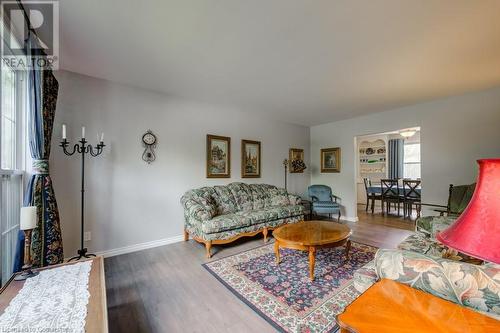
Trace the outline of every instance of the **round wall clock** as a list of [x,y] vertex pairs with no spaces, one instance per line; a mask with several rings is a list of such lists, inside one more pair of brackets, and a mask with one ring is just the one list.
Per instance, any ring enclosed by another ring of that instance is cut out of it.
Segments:
[[156,148],[157,140],[157,138],[155,134],[150,130],[148,130],[142,137],[142,142],[145,148],[145,149],[142,155],[142,159],[149,164],[155,160],[156,156],[154,152],[154,148]]

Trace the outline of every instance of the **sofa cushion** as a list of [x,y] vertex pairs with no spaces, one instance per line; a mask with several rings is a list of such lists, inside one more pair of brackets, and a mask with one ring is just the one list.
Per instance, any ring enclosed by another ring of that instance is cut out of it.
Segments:
[[237,214],[225,214],[214,217],[210,220],[204,222],[201,228],[203,232],[207,234],[216,233],[232,230],[248,226],[255,224],[254,221],[244,216]]
[[249,185],[239,182],[235,182],[228,185],[227,186],[230,190],[236,203],[237,207],[239,211],[247,211],[253,209],[253,205],[252,192]]
[[286,190],[282,188],[280,188],[274,187],[270,189],[270,201],[267,206],[285,206],[290,204],[288,194]]
[[270,207],[262,209],[249,211],[244,211],[238,212],[235,214],[251,219],[253,224],[266,222],[290,217],[302,215],[303,213],[303,206],[294,206],[290,205],[288,206],[280,206]]
[[375,257],[375,265],[378,277],[391,279],[439,297],[484,313],[493,317],[500,318],[500,265],[488,266],[482,266],[442,259],[435,259],[425,255],[410,251],[392,250],[379,250]]
[[279,217],[278,210],[273,208],[266,208],[264,209],[255,210],[247,211],[241,211],[236,213],[236,215],[246,218],[250,219],[252,224],[257,224],[270,221],[279,219]]
[[204,209],[209,213],[210,217],[211,218],[217,215],[217,208],[216,203],[213,197],[210,193],[206,192],[199,196],[197,200]]
[[221,215],[233,213],[238,210],[234,197],[230,189],[226,186],[214,186],[214,191],[213,198],[216,204],[217,215]]
[[300,205],[289,205],[285,206],[279,206],[272,208],[278,213],[278,217],[280,218],[284,218],[294,216],[302,215],[304,211],[304,207]]
[[271,185],[263,184],[251,184],[249,185],[252,195],[253,209],[262,209],[266,207],[266,202],[269,202],[268,206],[270,206],[270,194],[269,192],[272,187]]

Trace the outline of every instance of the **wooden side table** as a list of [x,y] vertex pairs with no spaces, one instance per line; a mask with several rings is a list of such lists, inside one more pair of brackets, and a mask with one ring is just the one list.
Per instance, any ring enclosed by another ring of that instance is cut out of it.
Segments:
[[302,199],[300,203],[304,208],[304,217],[306,218],[308,215],[308,220],[312,220],[312,203],[311,201],[306,199]]
[[[108,331],[107,305],[106,298],[105,276],[104,269],[104,260],[102,256],[99,256],[88,260],[93,260],[92,266],[89,275],[88,290],[90,294],[89,301],[87,307],[87,314],[85,326],[85,332],[100,332],[104,333]],[[0,314],[2,314],[10,303],[10,302],[22,288],[25,282],[26,281],[14,281],[13,276],[0,291]],[[45,270],[50,269],[64,265],[70,265],[78,263],[83,261],[77,261],[50,266],[35,270]]]
[[367,332],[404,333],[445,332],[456,333],[475,332],[500,332],[500,321],[494,319],[469,309],[424,292],[388,279],[382,279],[371,287],[347,307],[343,313],[337,316],[337,321],[341,328],[341,333],[363,333]]

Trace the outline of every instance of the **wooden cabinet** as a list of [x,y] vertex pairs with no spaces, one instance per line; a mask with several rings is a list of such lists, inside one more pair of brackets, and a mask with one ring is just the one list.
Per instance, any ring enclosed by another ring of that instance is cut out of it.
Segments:
[[[87,307],[87,315],[85,321],[85,332],[96,332],[103,333],[108,332],[107,305],[106,298],[105,276],[104,269],[104,258],[100,256],[89,260],[93,261],[89,275],[88,290],[90,295]],[[0,291],[0,315],[1,315],[13,299],[23,287],[25,281],[14,281],[12,277]],[[59,265],[49,266],[37,270],[49,270],[64,265],[71,265],[78,262],[72,262]]]

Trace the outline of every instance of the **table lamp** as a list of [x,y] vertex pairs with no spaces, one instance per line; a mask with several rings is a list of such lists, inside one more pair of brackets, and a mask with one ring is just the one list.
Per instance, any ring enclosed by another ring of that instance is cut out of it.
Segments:
[[20,230],[23,230],[25,236],[24,259],[24,264],[22,268],[22,273],[15,276],[14,280],[18,281],[23,280],[38,275],[38,273],[31,270],[32,265],[31,262],[31,237],[32,231],[37,225],[37,208],[34,206],[28,206],[26,207],[22,207],[20,213]]
[[498,264],[500,264],[500,159],[482,159],[477,161],[479,165],[479,174],[476,188],[470,203],[454,224],[445,230],[437,234],[437,238],[441,243],[473,257]]

